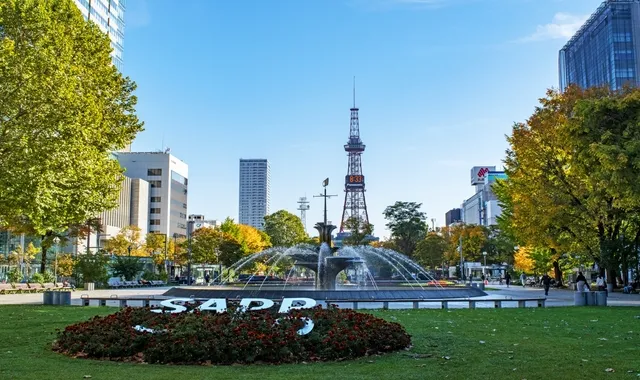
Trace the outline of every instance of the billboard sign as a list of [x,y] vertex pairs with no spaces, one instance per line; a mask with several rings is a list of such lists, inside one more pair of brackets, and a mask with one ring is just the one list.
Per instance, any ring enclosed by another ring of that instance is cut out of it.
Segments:
[[471,185],[485,184],[485,178],[489,172],[497,170],[495,166],[476,166],[471,169]]
[[492,171],[485,175],[485,183],[487,184],[491,184],[497,181],[498,180],[506,180],[507,176],[505,172],[503,171],[498,171],[496,172]]

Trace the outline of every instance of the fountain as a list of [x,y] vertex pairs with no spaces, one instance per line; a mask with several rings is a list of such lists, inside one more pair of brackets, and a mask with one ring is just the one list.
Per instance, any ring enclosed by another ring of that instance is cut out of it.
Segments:
[[[303,282],[290,283],[289,277],[276,283],[267,280],[267,276],[257,281],[251,277],[243,282],[228,282],[211,286],[201,286],[175,287],[165,292],[164,296],[198,298],[226,298],[232,300],[252,297],[275,299],[302,297],[320,300],[344,301],[363,300],[401,300],[459,298],[483,296],[487,294],[475,287],[442,287],[425,269],[409,258],[393,250],[363,246],[347,246],[340,249],[332,247],[331,234],[336,226],[320,221],[315,226],[319,233],[320,243],[318,247],[302,244],[287,248],[272,248],[246,257],[229,268],[238,274],[257,260],[266,259],[265,264],[269,265],[268,275],[272,274],[277,265],[285,258],[291,259],[293,263],[289,275],[294,267],[304,268],[315,273],[313,283]],[[353,284],[338,284],[337,276],[346,269],[364,274],[364,279],[358,280]],[[385,266],[397,275],[397,280],[375,278],[371,269],[374,263]],[[421,280],[427,279],[427,283]]]
[[348,257],[335,255],[337,249],[331,247],[331,233],[337,226],[322,222],[318,222],[314,227],[319,233],[320,244],[316,254],[296,255],[291,255],[296,261],[296,265],[304,267],[315,272],[315,290],[336,290],[336,279],[338,274],[351,266],[364,263],[359,257]]

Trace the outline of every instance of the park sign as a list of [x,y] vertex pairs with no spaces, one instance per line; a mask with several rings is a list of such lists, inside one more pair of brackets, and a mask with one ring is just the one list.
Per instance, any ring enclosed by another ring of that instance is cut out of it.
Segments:
[[486,175],[490,172],[494,172],[497,168],[494,166],[476,166],[471,169],[471,185],[473,185],[484,184]]
[[[283,298],[280,305],[279,313],[286,314],[291,310],[298,309],[308,309],[316,306],[316,300],[308,298]],[[246,312],[269,309],[275,305],[273,300],[261,298],[244,298],[240,300],[239,309],[242,312]],[[187,311],[187,307],[180,304],[194,302],[197,300],[190,298],[174,298],[161,301],[160,305],[169,310],[161,309],[152,309],[151,311],[155,313],[161,313],[165,312],[174,313],[181,313]],[[200,311],[214,311],[221,314],[227,310],[227,299],[223,298],[214,298],[206,301],[197,307],[196,309]],[[312,331],[314,324],[312,320],[308,318],[300,318],[305,322],[305,326],[298,331],[298,335],[305,335]],[[153,332],[141,326],[136,326],[136,330]]]

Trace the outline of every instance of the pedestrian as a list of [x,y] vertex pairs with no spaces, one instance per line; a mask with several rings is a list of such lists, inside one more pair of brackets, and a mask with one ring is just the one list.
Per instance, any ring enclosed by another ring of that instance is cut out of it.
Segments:
[[576,291],[581,292],[582,292],[589,289],[586,278],[585,277],[581,271],[579,271],[576,279],[577,287]]
[[526,276],[524,272],[523,272],[520,277],[520,280],[523,288],[525,287],[526,283]]
[[596,285],[599,291],[603,291],[607,292],[606,284],[603,277],[599,274],[596,280]]
[[206,286],[209,286],[210,278],[209,272],[206,272],[205,277]]
[[507,272],[505,275],[505,280],[507,287],[508,288],[509,288],[511,280],[511,277],[509,273]]
[[545,273],[542,278],[542,283],[544,288],[545,294],[545,296],[548,296],[549,288],[550,290],[551,281],[551,277],[547,274]]

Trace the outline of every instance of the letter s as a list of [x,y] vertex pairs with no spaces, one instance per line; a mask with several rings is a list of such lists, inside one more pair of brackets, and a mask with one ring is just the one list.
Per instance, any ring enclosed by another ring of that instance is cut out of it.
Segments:
[[[193,302],[195,299],[187,298],[173,298],[175,299],[164,300],[160,302],[160,305],[173,310],[170,310],[169,313],[179,313],[183,312],[187,310],[187,308],[181,305],[177,305],[172,302]],[[151,311],[155,313],[161,313],[166,312],[162,309],[152,309]]]

